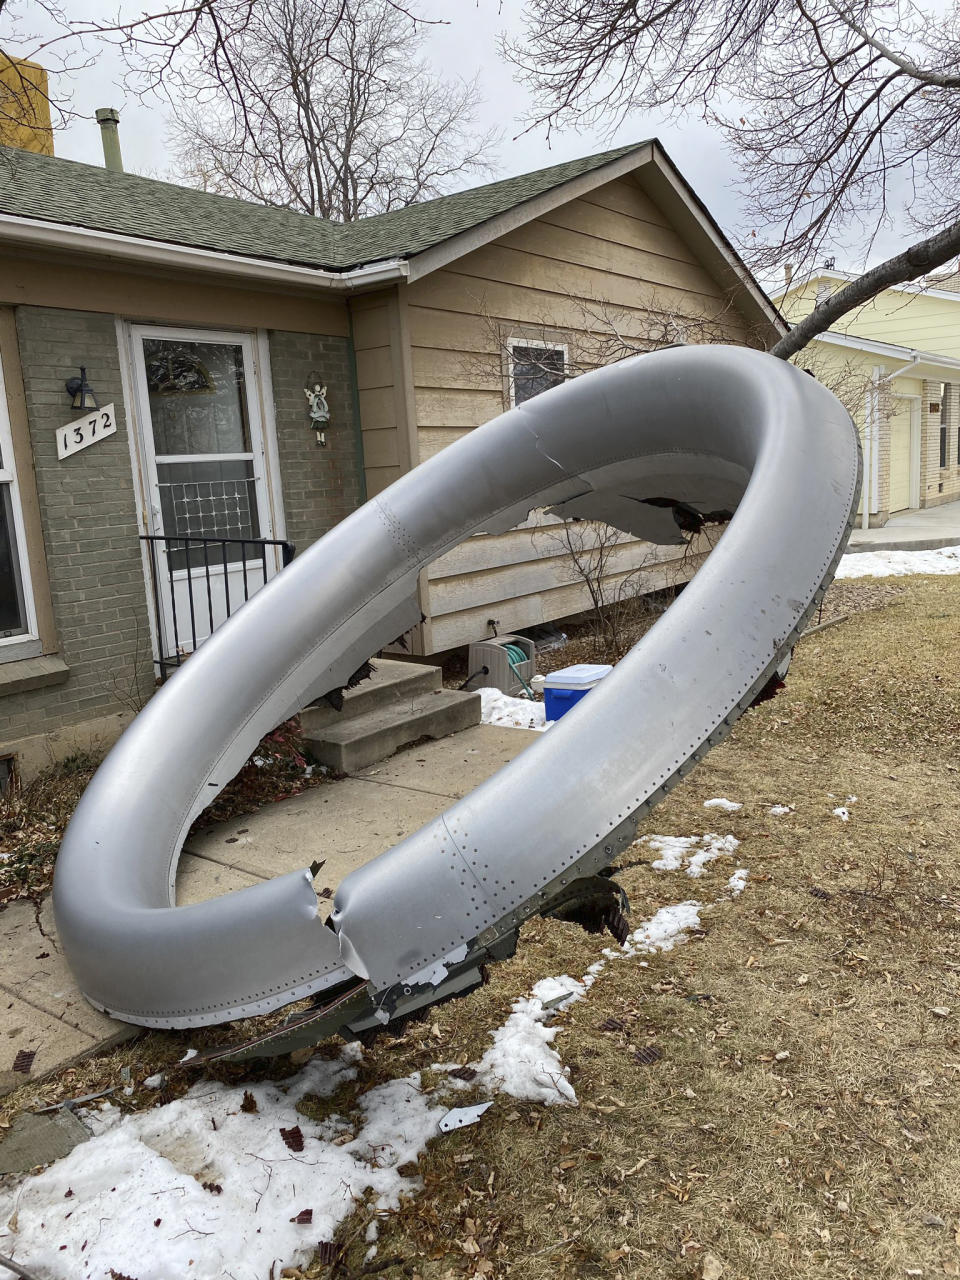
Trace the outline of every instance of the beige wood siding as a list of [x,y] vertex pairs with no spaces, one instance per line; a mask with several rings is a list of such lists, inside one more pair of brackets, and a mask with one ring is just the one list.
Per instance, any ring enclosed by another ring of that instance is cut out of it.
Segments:
[[344,337],[349,334],[349,318],[345,299],[285,290],[255,289],[176,271],[137,271],[89,264],[52,255],[42,259],[23,254],[0,254],[0,303],[50,307],[114,314],[133,320],[193,326],[272,329]]
[[419,461],[413,418],[413,393],[404,299],[393,288],[353,299],[350,306],[356,365],[367,496],[372,498]]
[[[406,290],[420,459],[428,458],[509,407],[504,344],[510,336],[568,343],[578,366],[590,367],[597,344],[609,335],[609,308],[620,332],[632,342],[649,344],[662,336],[665,316],[689,327],[691,338],[710,336],[734,342],[749,342],[750,326],[712,276],[635,180],[626,177],[562,206],[410,285]],[[534,514],[522,527],[499,536],[477,535],[429,567],[426,597],[430,651],[439,652],[488,634],[487,619],[496,618],[502,631],[565,617],[589,607],[587,588],[572,577],[568,558],[549,531],[550,519]],[[700,557],[631,540],[618,549],[611,584],[639,571],[647,591],[687,579]]]

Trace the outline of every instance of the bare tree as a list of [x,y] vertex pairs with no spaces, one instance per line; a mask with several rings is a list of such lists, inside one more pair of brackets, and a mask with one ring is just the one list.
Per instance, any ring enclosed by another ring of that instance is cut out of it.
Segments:
[[[71,105],[65,75],[92,67],[104,44],[119,50],[126,67],[123,89],[142,99],[157,95],[175,102],[187,91],[198,57],[206,59],[206,72],[238,101],[241,97],[243,61],[238,57],[247,31],[268,0],[161,0],[154,6],[126,14],[121,10],[77,19],[57,0],[0,0],[0,47],[8,59],[37,61],[53,75],[54,87],[49,90],[49,101],[55,129],[78,115]],[[336,61],[334,45],[345,8],[344,0],[315,0],[312,47],[324,49],[329,60]],[[37,92],[31,76],[5,76],[4,92],[0,93],[0,121],[22,122],[25,110],[33,111]],[[407,0],[382,0],[383,6],[406,18],[417,31],[436,22],[423,18]]]
[[646,109],[695,110],[722,128],[744,168],[746,192],[758,226],[748,238],[747,253],[760,269],[785,261],[813,263],[847,227],[861,225],[867,247],[907,185],[917,196],[903,216],[924,237],[821,305],[774,352],[785,357],[885,287],[923,276],[960,253],[960,194],[954,177],[960,157],[960,9],[923,9],[912,0],[617,0],[528,0],[526,38],[507,49],[536,98],[535,122],[551,128],[564,123],[619,123],[628,113]]
[[388,0],[340,0],[335,30],[329,31],[326,0],[277,0],[253,7],[243,30],[232,43],[230,78],[226,81],[206,45],[217,38],[208,31],[198,38],[202,53],[192,70],[180,73],[188,97],[175,106],[176,118],[172,130],[179,175],[208,189],[343,221],[403,206],[439,194],[455,175],[487,171],[494,133],[478,134],[472,126],[480,99],[476,83],[440,80],[418,56],[425,34],[411,18]]

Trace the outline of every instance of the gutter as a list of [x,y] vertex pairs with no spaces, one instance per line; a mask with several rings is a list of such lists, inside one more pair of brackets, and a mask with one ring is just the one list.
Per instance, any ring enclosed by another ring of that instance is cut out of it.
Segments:
[[0,242],[95,255],[127,263],[192,270],[267,284],[307,286],[338,294],[352,294],[407,279],[410,265],[406,259],[394,258],[339,272],[180,245],[170,242],[128,236],[7,214],[0,214]]

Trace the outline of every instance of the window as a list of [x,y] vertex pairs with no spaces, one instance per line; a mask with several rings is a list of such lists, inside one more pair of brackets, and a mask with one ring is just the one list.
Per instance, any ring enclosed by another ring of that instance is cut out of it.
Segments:
[[939,465],[941,469],[947,467],[948,437],[948,430],[946,426],[941,426],[939,434]]
[[519,405],[539,394],[561,384],[565,380],[566,360],[566,347],[559,345],[554,345],[528,340],[511,340],[509,344],[510,358],[510,397],[512,405]]
[[39,651],[36,622],[26,554],[26,547],[4,386],[0,372],[0,661],[32,656]]

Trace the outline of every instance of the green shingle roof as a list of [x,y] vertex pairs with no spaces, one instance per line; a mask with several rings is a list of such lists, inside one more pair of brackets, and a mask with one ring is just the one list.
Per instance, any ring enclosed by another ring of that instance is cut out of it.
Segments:
[[259,258],[337,270],[389,258],[412,256],[557,186],[630,153],[643,144],[636,144],[556,165],[352,223],[340,224],[303,214],[191,189],[133,174],[113,172],[97,166],[0,147],[0,213]]

